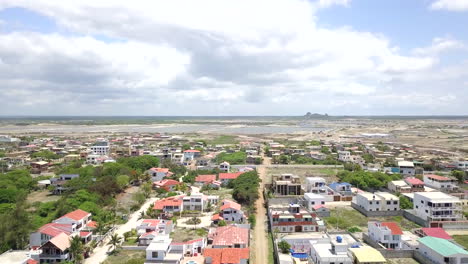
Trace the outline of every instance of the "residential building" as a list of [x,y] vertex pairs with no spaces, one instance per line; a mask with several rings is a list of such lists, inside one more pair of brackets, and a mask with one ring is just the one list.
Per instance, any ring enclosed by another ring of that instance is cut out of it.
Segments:
[[79,174],[60,174],[59,177],[55,177],[50,179],[51,185],[54,186],[53,194],[60,194],[67,189],[65,186],[65,185],[68,181],[79,177]]
[[146,174],[147,172],[151,177],[151,181],[155,182],[156,181],[160,181],[164,179],[165,178],[170,177],[174,174],[171,172],[170,172],[168,168],[161,168],[157,167],[159,168],[152,168],[148,170],[147,170]]
[[199,150],[195,150],[189,149],[190,150],[186,150],[183,152],[182,161],[181,161],[183,165],[190,165],[195,158],[201,155]]
[[61,233],[52,238],[47,242],[40,247],[39,250],[31,252],[31,257],[35,260],[39,261],[41,263],[54,263],[67,261],[71,259],[71,256],[69,252],[70,244],[70,238],[66,233]]
[[453,191],[458,189],[457,185],[456,180],[446,177],[437,175],[424,175],[423,179],[426,186],[440,190],[449,191]]
[[247,264],[249,259],[249,248],[206,248],[203,254],[205,258],[205,263],[208,264]]
[[345,196],[348,195],[352,195],[351,185],[350,183],[342,182],[337,182],[329,184],[329,187],[335,192]]
[[447,240],[440,238],[427,236],[419,239],[418,238],[419,246],[416,251],[425,258],[428,263],[438,263],[461,264],[468,263],[468,252],[462,248]]
[[403,180],[410,186],[410,191],[413,192],[424,192],[425,190],[424,186],[424,182],[417,178],[413,177],[408,177]]
[[220,163],[218,167],[221,172],[225,172],[226,173],[230,172],[230,163],[229,163],[225,161],[221,163]]
[[223,184],[221,185],[225,185],[229,184],[229,182],[235,179],[240,176],[243,172],[237,172],[235,173],[219,173],[219,181]]
[[235,202],[228,200],[223,200],[222,203],[220,210],[219,216],[223,218],[222,219],[226,221],[230,221],[240,223],[245,222],[246,218],[245,214],[241,208],[241,205]]
[[31,167],[31,172],[36,174],[40,174],[44,172],[47,172],[49,168],[49,162],[43,161],[40,161],[36,162],[32,162],[30,163]]
[[63,216],[53,221],[54,223],[63,224],[68,224],[73,226],[76,230],[80,231],[85,227],[87,223],[91,221],[91,213],[89,213],[80,209],[76,210],[66,214]]
[[415,175],[415,167],[413,162],[407,161],[398,161],[398,165],[400,173],[400,174],[407,175]]
[[300,195],[301,193],[301,186],[300,177],[296,175],[288,174],[282,174],[279,176],[273,176],[272,185],[273,192],[277,195]]
[[385,258],[383,256],[378,250],[373,248],[369,246],[361,246],[363,247],[351,248],[349,250],[353,258],[354,259],[353,264],[386,264],[387,262]]
[[161,188],[167,191],[175,191],[178,185],[181,185],[182,183],[178,181],[170,179],[164,179],[162,180],[153,182],[153,188],[158,189],[156,188]]
[[235,225],[229,225],[221,227],[214,228],[210,228],[208,236],[208,245],[210,245],[214,248],[247,248],[249,245],[249,228],[239,227]]
[[462,217],[462,207],[460,199],[456,197],[440,192],[418,192],[414,194],[413,202],[415,211],[417,216],[428,222],[437,221],[459,221]]
[[370,239],[382,245],[388,249],[401,249],[402,245],[402,237],[403,233],[400,227],[394,222],[368,222],[368,235]]
[[430,236],[448,240],[452,240],[453,239],[443,228],[437,227],[428,227],[426,228],[421,228],[414,231],[414,233],[420,237]]
[[305,191],[308,193],[327,194],[327,184],[325,179],[321,177],[307,177],[306,180],[306,186]]
[[136,227],[137,233],[139,235],[155,231],[160,234],[170,234],[172,231],[174,226],[172,221],[170,220],[156,219],[143,219],[140,224]]
[[309,210],[313,210],[315,206],[320,205],[325,205],[326,198],[323,195],[311,193],[305,193],[304,196],[304,198],[306,202],[306,208]]
[[108,156],[110,153],[110,145],[108,141],[99,141],[94,144],[94,145],[90,147],[90,149],[92,153],[100,156]]
[[200,186],[201,185],[208,185],[216,181],[216,175],[214,174],[210,174],[212,175],[198,175],[195,179],[195,184]]
[[272,229],[272,230],[276,230],[281,233],[310,232],[317,232],[324,231],[326,228],[324,222],[318,217],[316,213],[310,211],[298,204],[288,204],[286,205],[282,205],[270,206],[268,213],[269,213],[269,219]]
[[338,151],[338,160],[344,162],[351,162],[351,152],[349,151]]
[[359,207],[368,212],[383,211],[396,211],[400,210],[399,199],[398,197],[392,194],[385,192],[379,192],[373,193],[364,192],[356,194],[356,200],[355,204]]
[[345,264],[352,264],[352,259],[348,253],[348,249],[356,245],[354,238],[349,241],[345,238],[349,237],[349,235],[345,236],[337,235],[328,240],[311,241],[310,252],[310,258],[312,261],[312,263],[323,264],[336,264],[340,263]]
[[145,263],[162,263],[179,264],[183,258],[182,252],[173,252],[171,245],[172,239],[167,235],[161,235],[155,237],[151,242],[146,249],[146,259]]
[[192,256],[197,255],[202,253],[207,244],[207,240],[204,238],[200,238],[198,239],[181,242],[172,242],[171,244],[171,248],[172,252],[182,252],[184,256]]
[[395,181],[390,181],[387,186],[389,190],[395,193],[406,193],[411,192],[411,187],[403,180],[397,180]]
[[168,214],[176,212],[182,212],[183,210],[182,203],[183,205],[182,196],[173,196],[175,197],[170,197],[156,201],[154,204],[153,209],[162,211],[164,213]]

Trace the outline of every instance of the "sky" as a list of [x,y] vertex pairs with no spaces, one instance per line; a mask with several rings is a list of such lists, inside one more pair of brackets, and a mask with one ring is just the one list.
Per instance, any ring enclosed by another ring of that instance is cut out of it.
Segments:
[[52,0],[0,0],[0,115],[136,115],[140,116],[189,115],[217,116],[236,115],[302,115],[308,112],[335,115],[468,115],[468,0],[169,0],[86,0],[74,1]]

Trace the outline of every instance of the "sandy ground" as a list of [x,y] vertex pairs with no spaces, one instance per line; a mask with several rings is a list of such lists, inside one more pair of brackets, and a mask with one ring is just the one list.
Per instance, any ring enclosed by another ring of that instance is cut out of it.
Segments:
[[[114,233],[121,237],[122,237],[124,233],[130,231],[135,228],[139,217],[142,211],[146,211],[150,205],[154,203],[159,198],[150,198],[145,202],[139,210],[131,214],[127,223],[117,226]],[[107,245],[109,239],[109,235],[104,241],[102,245],[95,248],[90,258],[88,258],[82,263],[87,264],[96,264],[104,262],[108,255],[109,245]]]
[[[268,250],[269,252],[267,235],[268,233],[268,227],[267,223],[266,210],[264,206],[265,203],[263,195],[264,184],[264,180],[267,174],[264,166],[258,166],[257,168],[259,176],[262,181],[260,185],[259,192],[259,198],[256,202],[256,225],[254,229],[253,238],[253,242],[250,249],[254,249],[251,255],[251,263],[262,264],[268,264]],[[271,164],[270,158],[264,157],[263,165],[267,165]]]
[[211,226],[212,220],[211,222],[212,214],[214,213],[204,213],[203,216],[197,217],[197,218],[201,220],[201,223],[196,225],[186,224],[186,221],[192,218],[193,217],[181,217],[177,222],[177,227],[180,228],[191,228],[189,229],[196,228],[207,228]]

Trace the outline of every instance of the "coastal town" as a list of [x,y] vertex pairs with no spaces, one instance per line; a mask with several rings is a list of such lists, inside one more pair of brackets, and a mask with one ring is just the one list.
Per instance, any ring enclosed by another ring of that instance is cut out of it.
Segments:
[[1,248],[0,263],[30,264],[41,263],[124,263],[224,264],[269,263],[285,264],[418,263],[429,264],[440,263],[461,264],[468,262],[468,160],[466,152],[404,143],[389,133],[364,133],[352,136],[327,132],[310,132],[307,138],[284,134],[240,135],[225,134],[169,133],[28,133],[9,133],[0,137],[0,178]]

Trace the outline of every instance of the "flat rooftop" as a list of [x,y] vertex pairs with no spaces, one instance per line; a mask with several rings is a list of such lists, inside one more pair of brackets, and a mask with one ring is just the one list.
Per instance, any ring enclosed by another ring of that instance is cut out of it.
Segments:
[[415,197],[420,196],[427,198],[427,199],[445,201],[460,201],[459,198],[452,196],[442,192],[417,192],[416,194],[415,192]]

